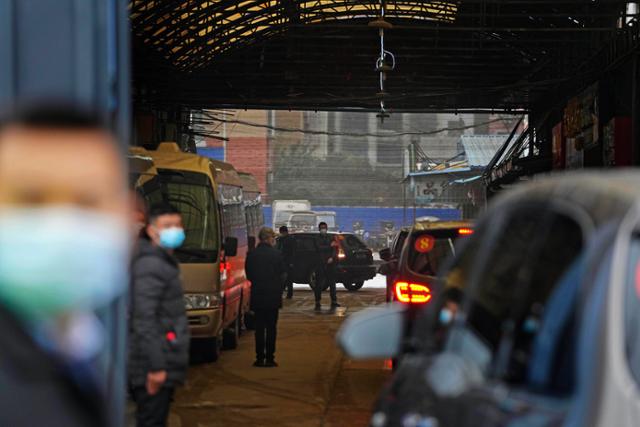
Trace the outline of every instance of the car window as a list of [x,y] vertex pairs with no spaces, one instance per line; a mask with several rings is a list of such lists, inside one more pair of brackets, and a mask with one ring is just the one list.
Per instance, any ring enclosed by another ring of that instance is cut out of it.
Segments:
[[395,258],[399,258],[401,254],[404,244],[405,241],[409,233],[405,230],[401,231],[400,231],[396,237],[396,240],[393,245],[393,254]]
[[[518,210],[507,218],[505,226],[500,227],[487,247],[478,241],[473,245],[468,245],[448,274],[446,280],[447,286],[456,286],[469,293],[464,309],[466,322],[461,326],[471,331],[486,345],[491,354],[492,375],[510,383],[524,382],[533,341],[548,298],[561,277],[580,254],[583,243],[581,227],[571,217],[548,210],[530,208],[526,210]],[[476,267],[477,257],[484,257],[483,262]],[[475,289],[466,289],[470,282],[474,282]],[[465,356],[473,360],[474,355],[469,354]]]
[[417,231],[412,233],[408,253],[407,267],[416,274],[434,276],[438,273],[447,259],[455,254],[455,243],[459,236],[458,228],[445,230],[431,230]]
[[624,324],[626,353],[630,369],[636,382],[640,383],[640,236],[636,236],[632,242],[630,249],[630,255],[627,274],[624,305]]
[[367,248],[365,244],[357,237],[353,235],[347,234],[346,235],[342,235],[343,237],[343,242],[349,250],[350,249],[365,249]]

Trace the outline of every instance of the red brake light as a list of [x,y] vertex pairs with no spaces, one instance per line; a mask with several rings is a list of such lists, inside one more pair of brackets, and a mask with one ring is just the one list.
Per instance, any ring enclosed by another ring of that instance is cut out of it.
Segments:
[[231,268],[231,263],[229,262],[220,262],[220,273],[228,272]]
[[470,235],[474,233],[474,230],[470,228],[460,228],[458,231],[459,235]]
[[397,300],[403,303],[416,304],[427,304],[432,298],[428,285],[404,282],[396,282],[394,287]]

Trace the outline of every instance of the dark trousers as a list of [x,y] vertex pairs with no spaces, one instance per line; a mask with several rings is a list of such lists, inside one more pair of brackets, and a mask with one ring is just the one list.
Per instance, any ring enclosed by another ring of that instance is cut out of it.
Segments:
[[292,270],[290,266],[292,264],[288,261],[284,261],[288,267],[287,268],[287,276],[284,283],[284,289],[286,290],[287,294],[286,294],[288,298],[292,298],[293,294],[293,281],[291,280],[292,274]]
[[331,303],[337,303],[337,296],[335,276],[335,268],[330,265],[323,267],[319,268],[316,274],[316,278],[317,282],[314,290],[316,303],[320,303],[322,295],[322,290],[328,283],[330,292]]
[[254,310],[255,314],[255,334],[256,356],[256,360],[274,360],[274,357],[276,348],[277,326],[279,309],[259,310]]
[[136,427],[166,427],[171,402],[173,397],[174,391],[174,387],[162,387],[156,395],[149,395],[145,387],[137,387],[132,390],[133,399],[137,405],[136,418]]
[[288,298],[292,298],[293,294],[293,284],[292,280],[289,279],[289,275],[285,281],[284,286]]

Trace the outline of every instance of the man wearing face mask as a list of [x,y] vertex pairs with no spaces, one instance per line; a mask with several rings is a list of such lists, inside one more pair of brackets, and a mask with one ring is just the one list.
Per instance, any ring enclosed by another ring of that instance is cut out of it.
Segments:
[[145,232],[147,237],[140,240],[132,265],[132,276],[130,310],[130,335],[129,380],[133,398],[137,405],[136,421],[138,427],[166,425],[170,404],[176,386],[184,382],[188,365],[190,338],[178,263],[172,254],[174,250],[180,247],[186,238],[179,210],[168,204],[159,204],[151,207]]
[[[110,330],[94,313],[107,308],[126,291],[129,250],[131,245],[125,169],[114,137],[96,118],[76,109],[57,106],[32,108],[0,122],[0,349],[0,426],[101,426],[109,424],[108,415],[118,409],[105,410],[108,398],[112,408],[122,407],[124,396],[112,388],[108,397],[104,393],[110,380],[98,367],[110,365],[116,357],[110,353]],[[111,420],[112,425],[120,425],[122,420]]]
[[337,252],[337,243],[334,238],[328,235],[328,225],[324,222],[319,223],[319,235],[316,242],[317,250],[320,256],[318,269],[316,271],[316,285],[314,290],[315,296],[315,311],[321,311],[321,304],[322,290],[323,286],[328,284],[330,290],[331,304],[331,310],[340,306],[337,301],[337,295],[335,278],[336,274]]

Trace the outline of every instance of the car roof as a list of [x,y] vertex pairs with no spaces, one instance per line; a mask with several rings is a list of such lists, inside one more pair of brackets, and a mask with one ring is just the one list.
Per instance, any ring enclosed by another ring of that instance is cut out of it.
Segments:
[[467,228],[471,228],[474,224],[470,221],[425,221],[416,223],[413,227],[414,231],[442,230],[452,229]]
[[488,211],[489,215],[502,210],[508,206],[524,203],[552,203],[579,208],[590,220],[595,227],[625,217],[640,201],[640,173],[633,169],[626,169],[622,168],[617,170],[592,172],[584,171],[555,174],[551,174],[528,183],[521,184],[497,197],[495,202],[491,205]]

